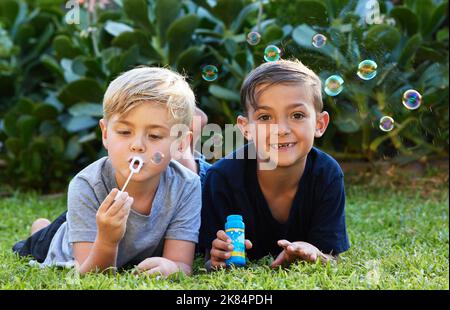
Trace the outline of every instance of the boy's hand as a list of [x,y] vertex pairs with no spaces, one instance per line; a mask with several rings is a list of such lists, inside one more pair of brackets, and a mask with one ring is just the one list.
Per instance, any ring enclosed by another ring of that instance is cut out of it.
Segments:
[[152,257],[146,259],[137,265],[137,270],[141,272],[145,272],[146,274],[153,275],[159,275],[163,277],[167,277],[171,274],[178,272],[180,269],[178,265],[174,261],[161,257]]
[[122,239],[126,230],[126,224],[130,209],[133,202],[133,198],[129,197],[128,193],[124,192],[114,201],[115,197],[119,191],[117,189],[113,189],[105,199],[99,208],[96,215],[96,221],[98,229],[98,241],[111,245],[117,245]]
[[[211,267],[226,267],[225,260],[231,257],[231,253],[233,249],[233,246],[230,239],[222,229],[217,232],[217,237],[212,243],[212,248],[210,252],[211,258]],[[245,241],[245,246],[247,250],[252,248],[252,243],[247,238]]]
[[302,241],[294,242],[290,242],[286,240],[279,240],[278,245],[284,249],[272,263],[271,265],[272,269],[281,265],[286,265],[290,263],[295,260],[302,260],[310,262],[316,262],[317,259],[323,255],[318,248],[306,242],[300,242]]

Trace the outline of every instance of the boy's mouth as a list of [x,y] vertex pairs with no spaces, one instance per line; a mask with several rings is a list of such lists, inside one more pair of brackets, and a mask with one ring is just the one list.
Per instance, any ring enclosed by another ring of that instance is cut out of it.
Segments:
[[298,143],[296,142],[291,142],[287,143],[280,143],[270,144],[270,146],[272,149],[279,150],[286,150],[293,147]]
[[[133,165],[132,167],[136,169],[139,167],[139,162],[138,160],[134,160]],[[134,155],[132,158],[131,156],[128,160],[128,163],[131,164],[133,160],[134,159],[135,159]],[[142,162],[142,165],[146,164],[145,163],[141,158]]]

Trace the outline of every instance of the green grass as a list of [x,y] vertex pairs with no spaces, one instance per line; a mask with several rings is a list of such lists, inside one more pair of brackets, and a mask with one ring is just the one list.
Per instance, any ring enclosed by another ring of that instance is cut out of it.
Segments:
[[137,276],[130,271],[115,274],[91,274],[81,277],[72,270],[55,268],[41,269],[29,266],[27,260],[18,258],[10,249],[14,242],[25,237],[32,221],[38,217],[56,218],[65,207],[65,198],[42,198],[35,194],[17,194],[11,197],[0,199],[0,289],[221,289],[423,289],[449,289],[448,173],[442,180],[427,176],[415,181],[406,176],[394,182],[382,182],[383,178],[371,178],[369,182],[355,182],[347,185],[347,226],[352,248],[342,255],[338,263],[324,266],[319,264],[296,263],[289,268],[273,270],[268,267],[271,258],[266,258],[243,269],[207,273],[202,267],[201,257],[196,259],[194,267],[194,275],[189,277],[179,274],[169,279],[159,280],[141,275]]

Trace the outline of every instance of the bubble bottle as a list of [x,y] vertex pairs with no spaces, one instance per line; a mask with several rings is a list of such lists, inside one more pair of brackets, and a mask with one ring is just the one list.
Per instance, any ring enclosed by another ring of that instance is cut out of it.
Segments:
[[233,250],[230,258],[225,261],[227,266],[233,265],[238,266],[243,266],[246,264],[245,251],[245,225],[243,219],[241,215],[229,215],[225,224],[225,231],[228,236],[231,240],[233,246]]

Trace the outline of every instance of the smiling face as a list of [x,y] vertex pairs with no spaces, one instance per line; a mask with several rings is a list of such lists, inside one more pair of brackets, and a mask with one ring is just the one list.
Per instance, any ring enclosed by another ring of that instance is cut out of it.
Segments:
[[258,159],[271,157],[269,159],[277,161],[277,167],[287,167],[295,165],[305,160],[307,155],[313,146],[314,138],[322,136],[328,124],[329,117],[327,112],[316,112],[313,102],[313,97],[311,91],[306,87],[300,84],[278,84],[266,87],[264,84],[257,87],[257,92],[262,90],[258,98],[256,107],[250,106],[248,110],[248,117],[239,117],[238,122],[247,139],[254,141],[258,152]]
[[[100,120],[100,125],[102,132],[102,137],[103,143],[108,152],[109,157],[115,170],[116,181],[120,184],[124,182],[130,173],[129,165],[134,156],[140,157],[143,161],[143,165],[139,172],[133,175],[131,180],[135,182],[144,182],[161,173],[167,166],[171,160],[171,156],[170,152],[172,143],[178,138],[169,135],[171,126],[174,122],[166,106],[150,102],[145,102],[132,109],[130,112],[124,115],[114,115],[107,121],[104,119]],[[152,160],[155,155],[159,157],[160,161]],[[162,159],[158,152],[163,154]]]

